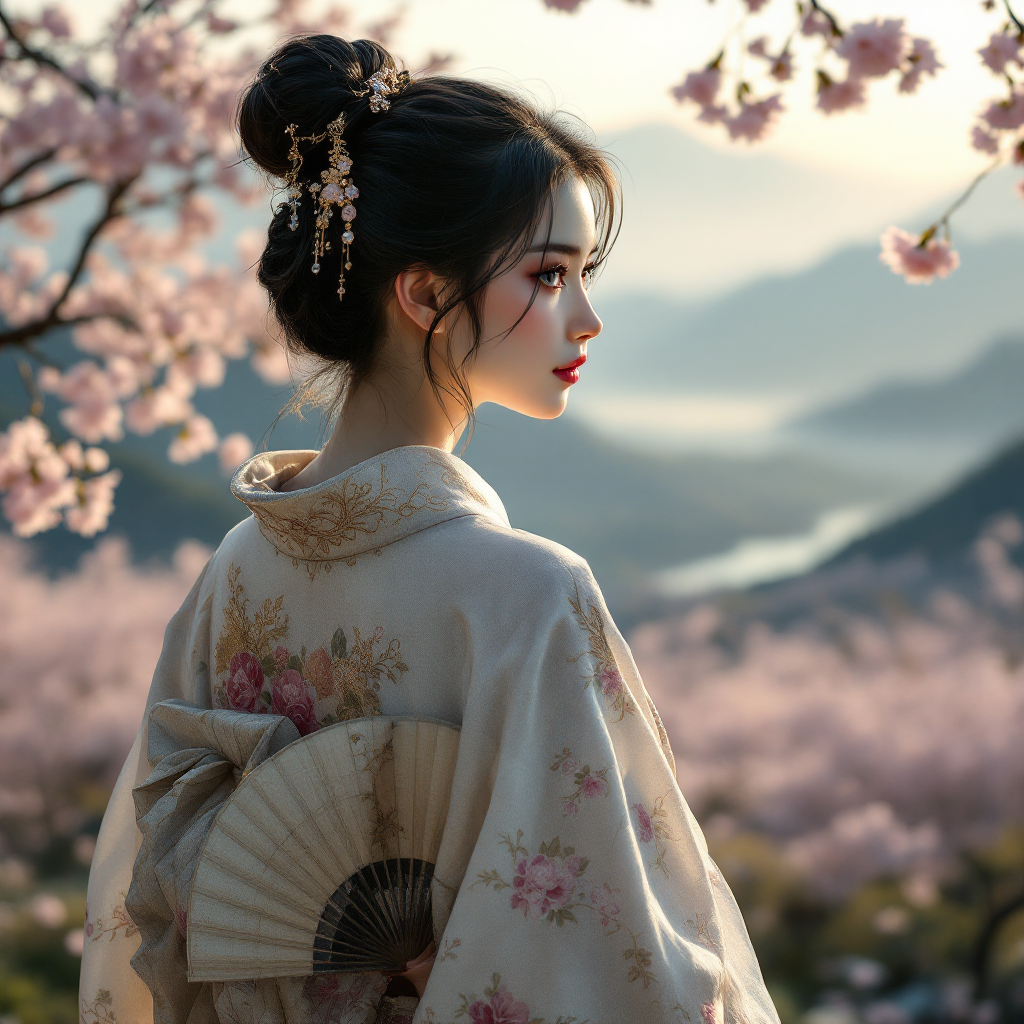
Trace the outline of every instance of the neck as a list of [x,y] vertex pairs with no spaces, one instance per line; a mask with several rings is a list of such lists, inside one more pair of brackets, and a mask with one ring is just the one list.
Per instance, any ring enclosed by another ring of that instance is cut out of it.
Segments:
[[413,445],[431,446],[450,453],[465,427],[466,417],[461,408],[447,415],[424,373],[411,381],[408,374],[377,375],[349,392],[346,396],[333,431],[320,453],[302,470],[283,484],[281,490],[293,490],[313,486],[338,475],[355,465],[391,449]]

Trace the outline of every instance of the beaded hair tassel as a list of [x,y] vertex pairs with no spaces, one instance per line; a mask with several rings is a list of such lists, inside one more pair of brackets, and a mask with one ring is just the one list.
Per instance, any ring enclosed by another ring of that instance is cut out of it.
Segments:
[[316,228],[313,251],[314,262],[311,269],[314,274],[319,273],[321,256],[331,249],[331,243],[326,237],[327,228],[334,214],[334,207],[339,207],[344,226],[341,238],[343,250],[339,280],[338,295],[341,300],[345,294],[344,281],[345,271],[351,269],[350,248],[355,236],[352,230],[352,222],[357,215],[353,202],[360,193],[350,177],[352,161],[343,137],[345,118],[342,114],[327,126],[326,134],[332,139],[328,168],[320,173],[322,184],[311,183],[309,190],[316,198],[315,224]]
[[[319,274],[321,257],[332,248],[327,232],[335,207],[339,208],[344,227],[341,237],[343,251],[337,293],[340,301],[345,293],[345,271],[351,270],[350,247],[355,237],[351,226],[357,212],[353,202],[360,195],[350,175],[353,163],[343,136],[346,123],[345,116],[342,112],[321,134],[308,136],[297,136],[298,125],[290,124],[285,130],[292,142],[289,152],[290,169],[286,177],[286,203],[291,209],[288,225],[292,231],[297,230],[299,223],[298,209],[301,204],[303,186],[298,177],[304,161],[298,143],[305,142],[315,145],[330,137],[331,143],[327,169],[321,172],[321,182],[308,184],[308,190],[316,202],[314,216],[316,231],[314,238],[312,273]],[[366,79],[352,94],[359,96],[369,96],[369,109],[374,113],[390,109],[390,96],[403,90],[411,82],[408,72],[386,67]]]

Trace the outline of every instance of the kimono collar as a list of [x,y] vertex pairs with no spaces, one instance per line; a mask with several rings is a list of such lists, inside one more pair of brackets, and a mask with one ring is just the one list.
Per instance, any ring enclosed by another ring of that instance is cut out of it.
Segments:
[[231,492],[253,512],[263,536],[280,552],[291,557],[296,565],[302,560],[313,574],[320,564],[342,560],[353,561],[357,555],[374,550],[444,521],[470,515],[484,516],[507,527],[510,523],[502,502],[494,490],[463,460],[438,448],[417,445],[394,448],[365,461],[318,485],[292,491],[277,490],[284,482],[301,470],[317,455],[317,451],[282,451],[257,454],[238,469],[231,482]]

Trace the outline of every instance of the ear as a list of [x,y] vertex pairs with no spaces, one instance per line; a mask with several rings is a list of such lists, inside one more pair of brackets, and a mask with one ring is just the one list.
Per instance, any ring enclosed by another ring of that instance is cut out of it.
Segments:
[[[408,318],[425,332],[430,328],[439,307],[438,297],[441,287],[441,280],[429,270],[418,268],[404,271],[397,276],[395,283],[395,292],[397,300],[402,310]],[[436,333],[443,333],[443,321],[436,329]]]

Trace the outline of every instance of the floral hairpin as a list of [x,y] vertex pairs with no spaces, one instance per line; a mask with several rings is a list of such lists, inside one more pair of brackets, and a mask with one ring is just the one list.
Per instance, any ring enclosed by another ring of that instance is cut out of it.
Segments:
[[366,79],[364,88],[354,93],[360,96],[370,94],[369,103],[370,109],[374,113],[390,109],[390,101],[388,97],[402,91],[409,81],[409,72],[398,72],[394,67],[385,66]]
[[[351,269],[350,247],[355,237],[351,227],[357,213],[353,202],[360,194],[350,175],[353,162],[343,137],[346,120],[342,112],[320,135],[297,136],[298,125],[292,123],[285,129],[292,142],[289,152],[290,170],[285,177],[287,202],[291,209],[288,225],[293,232],[299,227],[298,208],[301,204],[303,186],[298,177],[304,161],[298,143],[307,142],[314,146],[330,136],[331,146],[327,169],[321,172],[321,182],[306,186],[316,202],[314,218],[316,230],[314,238],[312,273],[319,274],[321,257],[332,248],[326,234],[335,207],[339,207],[344,226],[341,237],[343,248],[337,293],[340,301],[345,294],[344,272]],[[385,67],[365,80],[365,88],[353,91],[358,97],[370,94],[369,105],[372,113],[390,109],[390,96],[403,90],[410,80],[408,72],[398,72],[392,67]]]
[[325,234],[335,206],[339,206],[344,226],[342,237],[343,254],[338,290],[339,300],[344,296],[344,271],[351,269],[350,248],[355,236],[352,230],[352,221],[356,216],[356,210],[352,202],[360,195],[349,174],[353,163],[343,137],[345,118],[343,113],[328,125],[327,132],[332,141],[328,168],[321,173],[322,184],[310,184],[309,190],[317,199],[315,222],[317,230],[314,241],[312,273],[320,273],[320,258],[332,247]]

